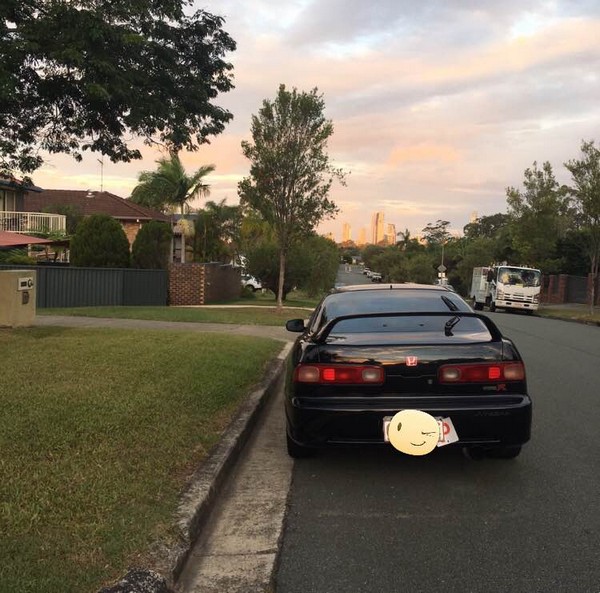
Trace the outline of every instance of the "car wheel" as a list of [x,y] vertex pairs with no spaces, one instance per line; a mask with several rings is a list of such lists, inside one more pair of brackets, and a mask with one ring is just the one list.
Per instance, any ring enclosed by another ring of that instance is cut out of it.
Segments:
[[486,457],[486,453],[484,449],[480,446],[473,446],[469,447],[463,447],[463,453],[466,458],[472,461],[480,461]]
[[475,299],[473,302],[473,309],[476,310],[483,310],[483,303],[477,302]]
[[290,437],[286,432],[287,451],[290,457],[297,459],[307,458],[313,456],[316,451],[314,448],[306,447],[295,442]]
[[505,446],[501,447],[495,447],[488,450],[487,455],[489,458],[498,459],[514,459],[520,454],[521,450],[521,446]]
[[491,312],[495,312],[496,310],[496,306],[494,302],[492,301],[490,301],[489,307],[489,311]]

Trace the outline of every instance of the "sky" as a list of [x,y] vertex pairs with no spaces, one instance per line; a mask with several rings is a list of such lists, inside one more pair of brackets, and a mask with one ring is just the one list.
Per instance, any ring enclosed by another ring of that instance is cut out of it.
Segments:
[[[248,174],[249,163],[241,153],[241,140],[251,140],[250,123],[264,99],[273,99],[280,84],[306,92],[316,87],[324,96],[326,116],[333,122],[334,133],[327,145],[331,163],[347,172],[347,185],[333,185],[330,196],[340,210],[335,219],[322,222],[318,229],[340,241],[343,223],[351,224],[351,236],[355,241],[362,226],[369,230],[372,212],[384,211],[386,223],[394,223],[397,231],[409,230],[414,237],[431,222],[449,220],[451,232],[460,233],[475,211],[480,217],[506,211],[506,187],[521,187],[525,168],[549,160],[560,182],[570,182],[563,163],[580,155],[581,140],[600,140],[600,3],[596,0],[549,1],[529,0],[276,0],[203,0],[194,6],[225,17],[224,29],[237,41],[237,50],[226,57],[234,66],[234,90],[217,98],[217,103],[233,112],[234,118],[223,133],[194,153],[181,155],[187,170],[211,163],[217,167],[207,180],[211,187],[210,200],[238,204],[237,182]],[[50,155],[47,164],[33,175],[34,182],[44,188],[100,190],[101,168],[97,155],[86,156],[81,164],[66,156]],[[128,198],[141,170],[153,170],[159,154],[143,147],[144,159],[123,165],[104,161],[102,181],[104,189]],[[191,204],[202,208],[204,199]]]

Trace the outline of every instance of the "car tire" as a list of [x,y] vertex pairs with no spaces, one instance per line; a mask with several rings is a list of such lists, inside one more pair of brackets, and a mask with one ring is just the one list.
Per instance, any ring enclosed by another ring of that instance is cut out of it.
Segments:
[[487,457],[494,459],[515,459],[521,452],[522,446],[502,446],[492,448],[487,451]]
[[476,310],[483,310],[483,303],[477,302],[475,299],[473,302],[473,309]]
[[286,439],[287,449],[288,455],[294,459],[301,459],[310,457],[314,455],[316,451],[314,448],[307,447],[299,444],[292,440],[286,431]]
[[494,302],[492,301],[490,301],[489,307],[489,311],[491,312],[495,312],[496,310],[496,306]]
[[462,451],[464,456],[468,459],[472,461],[481,461],[486,457],[486,453],[484,449],[480,446],[471,446],[469,447],[464,447]]

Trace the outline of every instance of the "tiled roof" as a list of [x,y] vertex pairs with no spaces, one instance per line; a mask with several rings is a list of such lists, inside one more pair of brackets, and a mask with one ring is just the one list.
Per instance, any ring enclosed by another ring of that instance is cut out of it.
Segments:
[[53,241],[48,239],[44,239],[23,234],[3,231],[0,230],[0,248],[24,246],[30,244],[35,244],[52,243]]
[[48,206],[72,206],[78,208],[84,216],[95,214],[107,214],[120,221],[135,220],[145,221],[152,220],[170,222],[170,216],[135,203],[106,191],[98,192],[79,190],[44,190],[37,194],[26,194],[24,198],[24,210],[30,212],[43,212]]
[[39,192],[43,190],[35,185],[27,184],[22,180],[16,178],[10,174],[0,173],[0,187],[8,187],[12,189]]

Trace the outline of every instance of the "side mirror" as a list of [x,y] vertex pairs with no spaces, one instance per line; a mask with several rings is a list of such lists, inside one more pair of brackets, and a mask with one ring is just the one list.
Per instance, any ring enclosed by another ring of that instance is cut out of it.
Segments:
[[306,330],[303,319],[293,319],[286,322],[286,330],[292,332],[302,332]]

